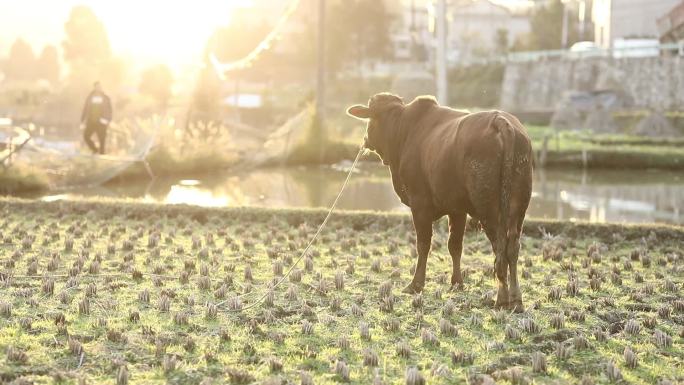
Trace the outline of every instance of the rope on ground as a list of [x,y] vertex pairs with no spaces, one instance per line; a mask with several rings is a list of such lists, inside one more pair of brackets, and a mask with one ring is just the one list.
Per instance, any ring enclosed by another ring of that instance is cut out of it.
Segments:
[[[291,273],[298,264],[306,255],[321,233],[332,214],[342,194],[346,188],[356,166],[361,156],[364,152],[364,147],[361,146],[351,166],[344,182],[341,188],[328,211],[327,214],[315,233],[299,256],[282,277],[271,287],[263,292],[263,294],[247,306],[227,310],[234,312],[238,312],[250,309],[260,304],[268,296],[269,290],[273,290],[281,284]],[[241,298],[250,294],[251,293],[245,293],[227,300],[218,303],[217,306],[222,306],[227,302],[236,298]]]

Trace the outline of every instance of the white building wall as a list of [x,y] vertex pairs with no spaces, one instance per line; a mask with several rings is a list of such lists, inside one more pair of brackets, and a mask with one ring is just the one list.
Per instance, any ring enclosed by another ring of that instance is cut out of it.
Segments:
[[636,37],[645,37],[658,38],[657,19],[665,14],[680,2],[680,0],[594,0],[592,14],[595,25],[595,42],[605,48],[610,48],[616,39]]
[[519,36],[529,33],[531,29],[529,18],[525,16],[514,15],[506,8],[486,0],[480,0],[467,5],[455,7],[451,10],[451,20],[449,24],[449,47],[451,52],[449,56],[451,60],[495,53],[497,34],[498,30],[507,30],[508,45],[511,46]]
[[618,38],[639,37],[645,37],[658,38],[657,19],[665,14],[681,1],[679,0],[613,0],[612,9],[612,22],[611,35],[613,41]]

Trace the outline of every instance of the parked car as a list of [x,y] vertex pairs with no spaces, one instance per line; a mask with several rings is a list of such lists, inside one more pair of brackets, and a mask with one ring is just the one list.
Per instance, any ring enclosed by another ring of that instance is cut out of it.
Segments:
[[568,52],[568,57],[573,58],[584,58],[603,57],[608,56],[608,52],[597,45],[597,44],[592,41],[582,41],[573,44],[570,48]]

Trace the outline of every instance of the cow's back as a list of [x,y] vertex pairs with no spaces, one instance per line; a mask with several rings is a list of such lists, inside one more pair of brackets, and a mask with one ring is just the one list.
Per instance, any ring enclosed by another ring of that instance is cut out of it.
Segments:
[[[425,121],[430,127],[421,127],[425,132],[425,139],[420,146],[422,172],[431,192],[433,204],[440,214],[447,214],[464,209],[473,216],[482,211],[487,202],[492,201],[496,202],[500,193],[501,170],[503,146],[502,136],[493,121],[498,116],[502,116],[510,122],[515,134],[515,152],[531,156],[531,148],[528,137],[521,123],[512,115],[498,110],[464,114],[451,114],[447,112],[433,122]],[[516,154],[516,159],[522,157]],[[445,119],[446,115],[452,118]],[[531,180],[531,167],[529,174]]]

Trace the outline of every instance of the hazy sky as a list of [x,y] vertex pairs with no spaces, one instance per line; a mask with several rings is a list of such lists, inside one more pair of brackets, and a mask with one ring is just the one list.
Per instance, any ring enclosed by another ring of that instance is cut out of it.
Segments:
[[75,5],[86,5],[91,8],[106,27],[112,48],[117,55],[134,59],[144,62],[162,62],[176,66],[180,64],[188,64],[198,58],[211,32],[218,26],[229,23],[231,9],[246,2],[242,0],[90,0],[0,0],[0,55],[4,56],[16,38],[22,37],[30,43],[38,53],[45,44],[60,45],[64,38],[64,24],[68,18],[71,8]]
[[[132,59],[139,64],[164,63],[174,68],[199,63],[200,56],[208,37],[217,26],[228,24],[230,20],[231,9],[252,3],[275,2],[280,0],[0,0],[0,56],[4,56],[11,45],[18,37],[22,37],[32,45],[37,54],[45,44],[53,44],[59,47],[64,38],[64,26],[72,6],[82,4],[91,8],[106,27],[112,48],[117,56]],[[499,2],[517,2],[526,0],[495,0]]]

